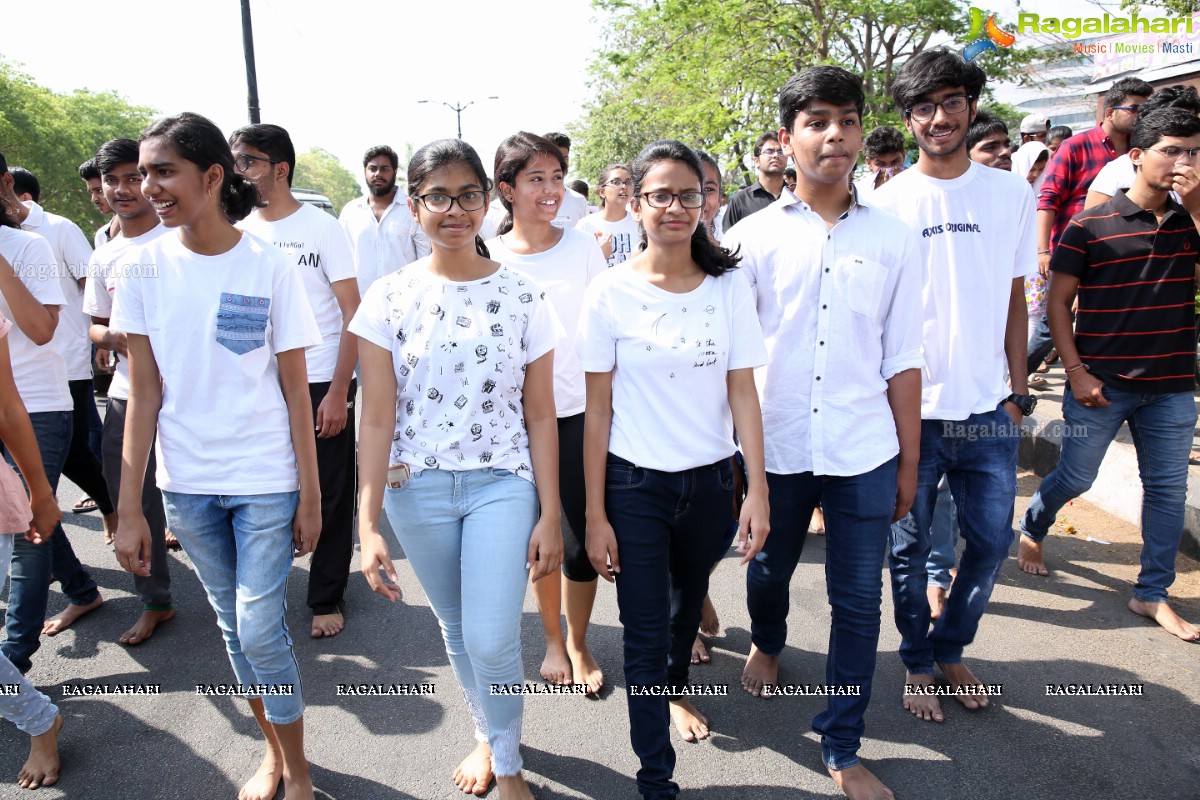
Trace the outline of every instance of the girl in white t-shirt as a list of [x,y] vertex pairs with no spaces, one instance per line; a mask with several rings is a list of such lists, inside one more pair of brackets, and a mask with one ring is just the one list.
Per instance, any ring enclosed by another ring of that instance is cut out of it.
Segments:
[[631,179],[628,167],[620,164],[607,166],[601,173],[597,191],[600,197],[600,210],[586,217],[577,224],[577,229],[595,236],[600,245],[609,267],[615,266],[630,258],[638,241],[637,223],[628,209],[631,192]]
[[734,428],[735,424],[748,471],[747,497],[740,513],[739,548],[745,565],[760,549],[769,529],[762,423],[752,370],[766,362],[766,350],[750,288],[736,267],[737,258],[715,244],[699,224],[703,200],[701,164],[692,150],[678,141],[658,141],[644,149],[633,165],[633,211],[643,231],[641,252],[621,266],[606,271],[589,286],[580,326],[580,349],[587,382],[585,452],[587,547],[594,568],[609,581],[615,578],[624,636],[625,669],[632,745],[642,764],[636,780],[643,797],[673,797],[678,792],[671,770],[670,718],[688,741],[708,736],[707,721],[678,692],[687,682],[690,649],[697,632],[710,569],[725,545],[733,493]]
[[409,208],[432,244],[431,255],[373,283],[348,329],[358,336],[363,392],[359,523],[362,569],[373,591],[397,600],[396,572],[379,529],[380,506],[386,505],[389,521],[439,621],[447,651],[473,719],[478,746],[454,771],[455,784],[466,793],[484,794],[494,775],[505,800],[533,798],[522,776],[519,747],[523,705],[521,693],[493,693],[492,687],[522,684],[520,624],[526,584],[557,573],[562,556],[552,353],[562,329],[534,279],[491,260],[478,234],[486,214],[489,183],[476,152],[460,140],[440,140],[421,148],[408,163]]
[[321,341],[296,271],[274,246],[232,227],[258,203],[257,192],[236,170],[225,136],[212,122],[197,114],[185,113],[155,122],[138,142],[142,190],[169,231],[142,248],[128,272],[119,278],[109,327],[127,334],[130,392],[127,405],[116,548],[119,564],[134,575],[149,575],[151,537],[142,508],[143,479],[156,430],[161,454],[156,480],[163,492],[167,522],[189,556],[215,610],[241,694],[245,695],[268,744],[264,761],[242,791],[250,797],[271,797],[282,780],[288,800],[314,797],[303,745],[303,705],[298,667],[284,617],[287,578],[294,558],[312,552],[321,529],[320,497],[304,349]]
[[[563,192],[562,177],[565,165],[558,147],[544,137],[522,132],[506,139],[497,149],[493,173],[501,202],[509,215],[499,229],[504,233],[486,243],[493,259],[531,276],[544,290],[559,319],[572,322],[571,328],[555,352],[554,376],[559,452],[558,463],[560,498],[569,527],[564,533],[563,580],[544,580],[533,585],[545,636],[546,654],[540,673],[550,683],[585,685],[588,693],[599,692],[604,676],[586,645],[586,634],[597,586],[597,576],[588,559],[584,537],[583,421],[585,382],[576,347],[575,321],[581,312],[586,286],[606,269],[605,258],[595,239],[586,232],[552,225]],[[566,607],[567,637],[564,641],[559,605]]]

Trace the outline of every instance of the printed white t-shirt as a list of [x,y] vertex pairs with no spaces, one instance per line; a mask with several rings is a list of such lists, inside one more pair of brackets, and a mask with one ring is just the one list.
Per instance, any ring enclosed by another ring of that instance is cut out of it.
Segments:
[[559,320],[568,322],[569,328],[556,350],[554,361],[554,388],[557,416],[561,418],[582,413],[585,405],[585,379],[576,346],[576,329],[574,325],[582,310],[585,290],[588,284],[606,269],[605,259],[598,245],[590,235],[574,229],[563,229],[563,234],[558,243],[547,251],[530,255],[515,254],[506,247],[501,236],[486,242],[492,258],[533,278],[544,291]]
[[626,263],[606,271],[590,284],[580,322],[579,344],[583,368],[588,372],[613,372],[613,412],[609,451],[641,467],[676,472],[714,463],[735,453],[732,415],[728,404],[727,375],[730,370],[759,367],[767,363],[767,353],[750,288],[740,270],[731,270],[720,277],[706,276],[697,288],[684,294],[665,291],[649,282]]
[[627,211],[624,218],[615,222],[605,220],[602,211],[585,217],[576,227],[577,230],[594,235],[598,231],[612,237],[612,252],[606,261],[609,267],[616,266],[629,258],[639,242],[638,224],[632,214]]
[[923,350],[922,419],[958,420],[995,409],[1010,392],[1007,382],[1008,366],[1004,345],[1013,280],[1037,272],[1035,208],[1029,201],[1029,184],[1021,177],[972,162],[965,173],[951,180],[930,178],[915,168],[905,170],[871,194],[872,204],[904,221],[916,235],[922,263]]
[[300,275],[321,334],[322,343],[305,351],[309,383],[324,383],[332,380],[337,361],[343,324],[341,309],[331,285],[339,281],[356,279],[356,273],[352,251],[342,227],[332,216],[309,204],[301,204],[300,208],[286,218],[273,222],[265,221],[255,212],[238,224],[240,228],[272,243],[286,255]]
[[159,420],[157,484],[162,490],[188,494],[256,495],[297,491],[299,479],[288,414],[279,379],[277,353],[318,344],[322,340],[299,277],[284,255],[269,243],[245,232],[231,250],[216,256],[199,255],[185,247],[174,230],[129,254],[136,263],[156,266],[156,270],[139,269],[118,276],[110,327],[116,330],[148,336],[163,381]]
[[[113,299],[119,275],[143,269],[153,269],[153,265],[143,265],[131,259],[139,254],[139,248],[153,241],[167,232],[168,228],[158,223],[152,230],[132,239],[119,236],[98,248],[93,254],[84,295],[83,312],[91,317],[106,319],[112,317]],[[129,375],[126,357],[113,352],[116,363],[108,394],[111,399],[127,400],[129,396]]]
[[[22,332],[6,299],[0,293],[0,314],[14,321],[14,327],[8,337],[11,365],[17,388],[28,412],[35,413],[73,410],[73,403],[70,395],[65,360],[53,341],[38,346]],[[38,303],[58,307],[60,316],[68,310],[59,280],[56,276],[59,268],[50,245],[42,236],[0,225],[0,251]]]
[[57,278],[66,302],[60,310],[59,319],[54,332],[53,343],[63,357],[69,381],[92,378],[90,342],[88,336],[89,323],[82,310],[83,289],[78,282],[86,276],[92,250],[85,235],[75,223],[61,216],[47,212],[36,202],[24,201],[30,212],[21,226],[23,230],[40,235],[49,243],[59,268]]
[[523,388],[526,365],[554,349],[563,332],[544,293],[532,278],[503,265],[492,275],[475,281],[455,282],[438,277],[429,270],[429,259],[421,259],[406,269],[377,281],[367,292],[349,330],[366,341],[391,351],[398,391],[396,423],[390,464],[407,464],[414,472],[426,469],[464,471],[488,467],[507,469],[530,481],[534,480],[523,411]]

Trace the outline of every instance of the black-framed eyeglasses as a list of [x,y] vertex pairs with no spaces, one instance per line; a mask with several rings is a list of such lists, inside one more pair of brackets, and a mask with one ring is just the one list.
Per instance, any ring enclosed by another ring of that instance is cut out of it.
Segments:
[[433,213],[447,213],[456,201],[463,212],[477,211],[486,205],[488,197],[487,192],[475,190],[466,192],[457,196],[453,196],[442,193],[430,193],[416,197],[425,207],[429,211]]
[[974,98],[967,95],[951,95],[938,102],[929,101],[916,104],[905,111],[906,115],[919,122],[926,122],[933,118],[939,106],[949,115],[957,115],[965,112]]
[[784,155],[785,154],[783,149],[768,148],[764,148],[760,150],[760,155],[769,157],[776,156]]
[[253,166],[255,162],[264,162],[268,164],[273,165],[280,163],[279,161],[247,154],[243,154],[234,157],[234,164],[236,169],[240,172],[246,172]]
[[614,178],[605,182],[604,185],[619,188],[628,186],[632,184],[632,181],[627,179]]
[[1184,148],[1177,146],[1169,145],[1161,148],[1147,148],[1149,151],[1157,153],[1173,161],[1178,161],[1180,157],[1186,154],[1189,161],[1194,160],[1200,152],[1200,147],[1196,148]]
[[1136,115],[1139,114],[1143,104],[1133,104],[1131,105],[1112,106],[1112,110],[1124,110]]
[[702,207],[704,200],[703,191],[692,191],[680,193],[672,193],[659,191],[636,195],[652,208],[669,208],[677,198],[683,209],[696,209]]

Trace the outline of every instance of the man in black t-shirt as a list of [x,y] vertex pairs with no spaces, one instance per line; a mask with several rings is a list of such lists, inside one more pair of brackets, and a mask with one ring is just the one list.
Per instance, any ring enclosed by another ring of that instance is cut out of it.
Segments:
[[723,221],[723,230],[727,231],[738,221],[770,205],[781,195],[784,187],[784,176],[787,160],[776,133],[767,132],[761,135],[756,142],[753,152],[759,179],[753,184],[740,190],[731,197]]

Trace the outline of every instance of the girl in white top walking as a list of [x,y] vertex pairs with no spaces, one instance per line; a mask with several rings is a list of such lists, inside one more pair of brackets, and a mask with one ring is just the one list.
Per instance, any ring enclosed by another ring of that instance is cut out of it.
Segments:
[[631,196],[631,176],[627,166],[619,164],[607,166],[601,173],[597,189],[600,199],[600,210],[586,217],[577,224],[576,229],[594,235],[610,267],[620,264],[631,256],[639,240],[637,223],[628,209]]

